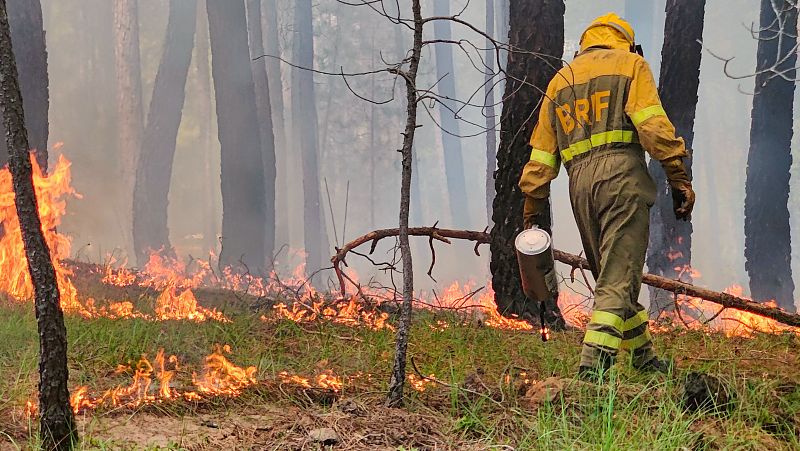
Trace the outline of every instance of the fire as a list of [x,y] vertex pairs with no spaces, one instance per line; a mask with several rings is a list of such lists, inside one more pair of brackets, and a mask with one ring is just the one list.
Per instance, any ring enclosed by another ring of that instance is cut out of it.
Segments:
[[319,388],[329,390],[337,393],[342,390],[344,383],[343,378],[335,375],[332,370],[328,370],[323,371],[314,378],[314,383],[313,385],[310,378],[305,377],[283,371],[278,374],[278,378],[281,383],[289,385],[293,385],[305,389]]
[[223,314],[215,309],[209,309],[199,306],[193,292],[189,289],[184,290],[178,295],[175,286],[168,286],[159,296],[156,301],[155,312],[155,316],[157,320],[178,320],[185,319],[200,322],[211,319],[222,322],[231,322]]
[[105,265],[104,271],[104,275],[100,282],[110,285],[121,287],[127,287],[133,285],[136,280],[136,275],[134,272],[127,268],[127,259],[124,259],[116,270],[114,267],[116,263],[118,263],[116,258],[110,255]]
[[214,352],[205,358],[205,365],[203,373],[199,377],[194,373],[192,379],[199,392],[205,395],[224,395],[235,396],[239,394],[241,390],[256,383],[255,373],[257,368],[251,366],[244,369],[233,364],[226,358],[224,354],[232,352],[229,345],[217,346]]
[[[71,272],[60,263],[70,255],[71,243],[68,237],[56,231],[66,210],[66,197],[80,197],[71,186],[70,162],[60,155],[50,175],[44,174],[34,158],[32,159],[34,185],[42,227],[54,264],[60,293],[62,308],[68,312],[84,313],[83,307],[77,299],[77,291],[70,280]],[[33,288],[28,269],[15,203],[15,197],[10,170],[6,167],[0,171],[0,226],[3,232],[0,241],[0,290],[16,300],[24,300],[33,298]]]
[[[407,378],[409,383],[413,389],[419,392],[424,392],[428,386],[434,384],[431,380],[419,377],[414,374],[408,374]],[[427,377],[432,379],[435,378],[435,374],[429,374]]]
[[314,301],[310,305],[298,302],[293,303],[290,307],[283,303],[276,304],[272,309],[277,317],[301,323],[313,322],[320,319],[348,326],[354,326],[363,325],[374,330],[388,329],[393,330],[392,326],[388,323],[389,317],[387,313],[366,310],[356,296],[352,296],[347,303],[340,307],[336,306],[326,305],[324,301]]

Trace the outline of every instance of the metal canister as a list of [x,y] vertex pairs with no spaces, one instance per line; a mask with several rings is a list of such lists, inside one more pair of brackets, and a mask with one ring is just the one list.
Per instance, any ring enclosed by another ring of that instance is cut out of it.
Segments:
[[551,245],[552,241],[550,235],[545,231],[536,227],[525,230],[518,235],[515,241],[515,245],[522,283],[523,290],[527,297],[533,301],[544,302],[553,295],[547,285],[547,272],[552,270],[554,263]]

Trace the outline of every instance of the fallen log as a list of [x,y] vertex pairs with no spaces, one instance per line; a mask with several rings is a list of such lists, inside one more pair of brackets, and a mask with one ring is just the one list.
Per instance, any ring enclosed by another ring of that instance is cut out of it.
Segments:
[[[724,307],[746,312],[769,318],[786,325],[800,328],[800,315],[790,313],[781,309],[729,294],[699,287],[695,285],[647,273],[642,276],[644,284],[680,295],[685,295],[720,305]],[[331,259],[343,296],[345,292],[345,281],[347,277],[341,269],[341,264],[347,265],[345,258],[349,252],[362,245],[371,242],[370,254],[372,254],[381,239],[399,235],[399,228],[376,230],[355,239],[347,243],[341,248],[336,248],[337,252]],[[490,233],[474,231],[443,229],[435,227],[416,227],[407,229],[410,236],[426,236],[430,238],[431,249],[433,249],[433,240],[451,244],[450,239],[458,239],[476,242],[474,252],[479,256],[478,245],[491,243]],[[554,249],[554,259],[573,268],[590,269],[588,261],[584,258]]]

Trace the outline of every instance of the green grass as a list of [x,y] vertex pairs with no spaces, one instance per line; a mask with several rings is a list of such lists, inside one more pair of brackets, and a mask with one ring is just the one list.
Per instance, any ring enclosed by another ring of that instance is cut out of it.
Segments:
[[[429,419],[407,428],[415,434],[438,434],[455,449],[484,449],[491,444],[512,446],[517,449],[665,450],[764,449],[800,449],[800,365],[800,339],[792,335],[760,335],[750,340],[696,332],[656,334],[657,350],[678,360],[678,372],[668,377],[644,377],[620,362],[611,372],[609,383],[595,385],[572,380],[579,359],[581,332],[554,333],[551,341],[543,344],[536,334],[498,330],[462,322],[453,316],[424,313],[415,320],[409,352],[424,374],[432,374],[453,387],[430,386],[422,393],[407,388],[407,414]],[[288,321],[260,321],[257,315],[229,312],[232,323],[149,322],[142,320],[122,320],[66,318],[69,342],[70,386],[88,385],[94,394],[127,381],[130,376],[113,374],[118,364],[134,364],[144,353],[152,359],[160,348],[178,356],[184,380],[197,369],[216,343],[231,345],[230,359],[239,366],[255,365],[259,380],[274,381],[281,370],[311,377],[326,367],[341,376],[368,373],[372,378],[361,378],[343,388],[342,399],[355,399],[379,413],[392,362],[394,333],[320,323],[298,325]],[[4,440],[23,448],[35,445],[35,433],[28,432],[20,410],[36,393],[38,346],[35,319],[30,306],[0,307],[0,370],[0,432],[0,449]],[[182,402],[152,406],[139,411],[100,409],[83,422],[84,438],[81,446],[88,449],[119,449],[118,437],[108,437],[86,425],[104,419],[144,414],[180,418],[273,408],[317,416],[332,415],[336,407],[315,404],[307,398],[266,383],[235,399],[216,399],[200,405]],[[721,378],[735,391],[735,407],[726,415],[687,412],[681,405],[683,375],[690,370],[709,373]],[[552,377],[561,378],[565,386],[552,401],[530,405],[518,374],[523,371],[536,382]],[[435,319],[449,321],[448,329],[434,330]],[[485,393],[481,396],[455,387],[466,385],[468,389]],[[278,438],[284,440],[299,429],[293,428]],[[396,443],[409,449],[421,448],[413,443]],[[483,384],[474,387],[476,372]],[[171,448],[181,448],[179,439]],[[277,444],[266,449],[282,449]]]

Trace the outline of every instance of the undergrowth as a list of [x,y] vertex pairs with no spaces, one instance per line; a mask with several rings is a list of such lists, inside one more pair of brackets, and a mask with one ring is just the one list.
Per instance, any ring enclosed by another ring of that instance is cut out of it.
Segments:
[[[341,377],[360,375],[354,383],[346,381],[340,392],[325,401],[269,383],[260,384],[234,399],[214,398],[198,404],[180,401],[127,409],[103,409],[79,415],[82,434],[81,448],[92,449],[213,449],[221,443],[207,438],[188,446],[193,428],[176,429],[164,444],[137,442],[109,433],[102,425],[109,421],[133,421],[138,415],[180,420],[184,425],[211,417],[246,424],[236,416],[259,412],[261,422],[271,423],[269,436],[239,434],[242,448],[258,443],[265,449],[290,449],[311,446],[304,433],[316,424],[331,424],[347,435],[348,427],[382,431],[385,449],[422,449],[435,445],[441,449],[487,449],[494,445],[507,445],[515,449],[690,450],[739,449],[800,449],[800,338],[790,334],[742,338],[680,330],[655,335],[656,350],[676,361],[677,371],[669,376],[653,377],[636,373],[621,357],[604,384],[589,384],[574,379],[582,340],[580,331],[557,332],[544,344],[537,334],[493,329],[449,314],[422,313],[416,317],[409,352],[420,371],[444,383],[426,383],[422,392],[407,386],[405,411],[394,411],[381,406],[392,362],[394,332],[320,323],[299,324],[284,320],[261,320],[257,314],[226,311],[232,323],[128,320],[66,318],[69,342],[70,388],[86,384],[95,393],[125,382],[131,376],[114,374],[118,364],[134,364],[144,353],[151,358],[161,349],[178,357],[184,379],[199,368],[216,343],[231,345],[230,360],[241,366],[256,366],[259,381],[275,381],[281,372],[311,377],[326,369]],[[33,309],[27,306],[0,307],[0,445],[0,449],[30,448],[36,445],[35,426],[21,413],[27,401],[36,397],[38,343]],[[684,376],[691,371],[714,375],[730,388],[734,402],[728,410],[689,412],[682,404]],[[381,449],[367,438],[343,437],[339,449]],[[544,397],[537,398],[537,383],[554,384]],[[356,415],[341,406],[357,405],[362,411]],[[404,431],[393,436],[386,423]]]

